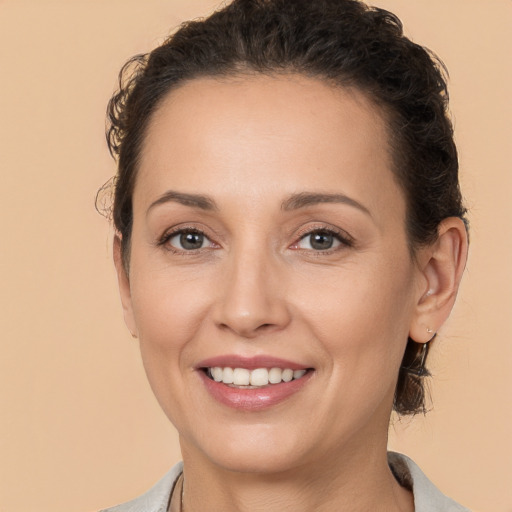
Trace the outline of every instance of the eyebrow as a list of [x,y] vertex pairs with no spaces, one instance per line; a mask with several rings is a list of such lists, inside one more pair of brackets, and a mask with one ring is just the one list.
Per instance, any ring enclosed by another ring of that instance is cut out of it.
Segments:
[[360,210],[371,217],[371,211],[363,205],[354,199],[342,194],[315,193],[303,192],[304,193],[295,194],[291,196],[283,202],[281,207],[285,212],[323,203],[339,203],[351,206]]
[[[314,193],[310,192],[304,192],[292,195],[282,203],[281,209],[285,211],[290,211],[324,203],[339,203],[348,205],[357,208],[371,217],[371,213],[367,208],[357,201],[343,194]],[[186,206],[198,208],[207,211],[218,211],[218,207],[214,200],[206,195],[185,193],[169,190],[152,203],[146,211],[146,215],[156,206],[170,202],[175,202]]]
[[156,206],[170,202],[175,202],[186,206],[193,207],[208,211],[218,210],[218,207],[213,199],[205,195],[185,193],[169,190],[152,203],[148,208],[146,212],[146,216]]

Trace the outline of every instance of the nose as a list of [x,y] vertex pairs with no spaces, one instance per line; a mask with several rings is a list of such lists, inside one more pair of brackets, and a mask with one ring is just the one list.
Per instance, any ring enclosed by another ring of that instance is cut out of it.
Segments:
[[286,288],[283,281],[283,271],[276,258],[271,255],[265,255],[260,251],[241,248],[237,254],[233,254],[226,263],[226,268],[222,275],[219,293],[214,315],[215,323],[219,328],[230,331],[244,338],[254,338],[264,333],[269,333],[283,329],[289,324],[291,317],[288,304],[286,300]]

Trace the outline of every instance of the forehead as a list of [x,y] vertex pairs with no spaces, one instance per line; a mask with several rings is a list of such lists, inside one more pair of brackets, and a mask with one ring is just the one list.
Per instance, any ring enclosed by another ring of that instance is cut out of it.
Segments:
[[403,199],[392,172],[386,124],[381,111],[359,90],[332,86],[320,80],[297,75],[251,76],[243,75],[227,79],[205,78],[195,79],[170,92],[161,103],[149,123],[141,156],[136,194],[145,201],[169,188],[194,192],[196,188],[223,196],[230,193],[264,196],[274,192],[297,193],[305,189],[323,192],[332,191],[345,193],[364,203],[392,202],[401,212]]

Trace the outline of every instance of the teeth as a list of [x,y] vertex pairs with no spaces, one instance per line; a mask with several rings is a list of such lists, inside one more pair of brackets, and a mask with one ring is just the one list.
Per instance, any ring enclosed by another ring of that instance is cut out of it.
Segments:
[[253,386],[264,386],[268,385],[269,381],[269,374],[268,370],[264,368],[259,368],[261,369],[256,369],[250,372],[250,384]]
[[249,370],[241,368],[235,368],[233,371],[233,384],[236,385],[249,385],[250,383],[250,376],[251,372]]
[[295,370],[293,373],[293,379],[298,379],[302,377],[306,372],[306,370]]
[[222,379],[221,379],[223,383],[228,384],[230,384],[234,383],[234,372],[232,368],[228,367],[227,367],[223,369]]
[[282,370],[279,368],[271,368],[269,372],[269,382],[273,384],[281,383],[282,379]]
[[282,373],[282,380],[285,382],[290,382],[293,378],[293,370],[289,369],[284,369]]
[[223,380],[223,369],[219,367],[215,367],[211,369],[211,373],[214,380],[218,382],[224,381]]
[[278,384],[282,382],[288,382],[303,377],[306,373],[306,369],[298,370],[275,368],[261,368],[250,370],[244,368],[218,367],[208,368],[208,375],[217,382],[221,382],[225,384],[236,386],[260,387],[272,384]]

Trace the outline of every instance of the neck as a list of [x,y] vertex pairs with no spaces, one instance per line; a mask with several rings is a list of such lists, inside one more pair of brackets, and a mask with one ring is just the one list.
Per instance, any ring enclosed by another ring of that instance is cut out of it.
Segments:
[[207,510],[222,510],[226,512],[309,512],[313,509],[317,512],[361,512],[365,511],[412,512],[414,508],[412,494],[397,483],[388,466],[386,449],[375,450],[366,445],[362,451],[346,450],[344,454],[338,453],[298,467],[276,473],[244,473],[225,469],[197,458],[197,454],[184,448],[184,512],[194,512],[205,509],[207,503]]

